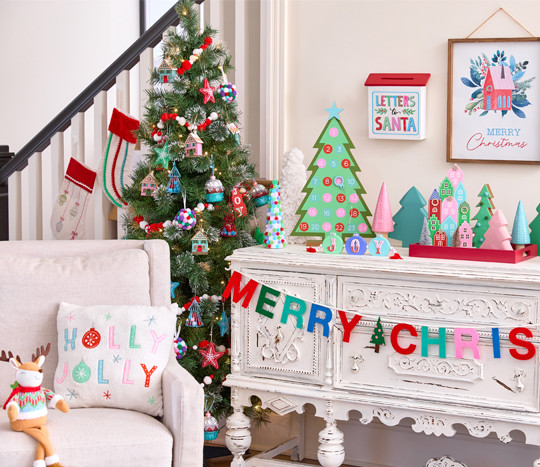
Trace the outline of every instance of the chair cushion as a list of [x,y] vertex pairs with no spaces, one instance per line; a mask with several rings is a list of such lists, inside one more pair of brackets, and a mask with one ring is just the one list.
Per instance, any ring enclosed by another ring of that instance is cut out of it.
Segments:
[[61,302],[58,314],[58,366],[56,370],[54,385],[55,392],[63,396],[72,408],[91,407],[102,407],[135,410],[155,416],[163,416],[163,405],[161,377],[170,357],[175,331],[177,304],[166,306],[126,306],[108,305],[80,306]]
[[[88,467],[102,466],[107,467],[124,467],[149,466],[156,467],[171,466],[173,438],[165,426],[153,417],[137,412],[118,409],[89,408],[85,409],[74,409],[65,415],[56,410],[49,410],[47,426],[52,444],[60,458],[60,463],[67,466]],[[36,441],[25,433],[10,431],[8,420],[5,416],[0,418],[0,464],[4,467],[18,467],[31,466],[35,455]]]
[[[2,252],[0,262],[0,350],[9,350],[25,361],[29,361],[38,346],[45,346],[50,343],[51,349],[43,367],[44,373],[43,386],[52,390],[54,373],[57,365],[57,332],[56,321],[59,304],[63,301],[85,305],[100,303],[114,305],[151,305],[148,255],[144,251],[132,249],[91,256],[37,257]],[[11,391],[9,386],[14,380],[14,372],[7,363],[0,363],[0,400],[2,405]]]

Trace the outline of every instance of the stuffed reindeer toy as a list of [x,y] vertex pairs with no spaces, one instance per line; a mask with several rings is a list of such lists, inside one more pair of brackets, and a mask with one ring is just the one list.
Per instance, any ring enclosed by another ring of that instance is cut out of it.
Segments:
[[47,400],[50,407],[54,407],[66,414],[69,410],[69,406],[61,396],[41,387],[43,379],[43,372],[41,368],[50,349],[50,344],[45,348],[37,349],[30,362],[22,363],[18,355],[15,359],[11,351],[6,354],[3,350],[0,356],[0,361],[8,361],[16,373],[16,383],[11,386],[13,390],[3,407],[7,412],[10,422],[10,426],[13,431],[21,431],[35,438],[38,442],[35,459],[32,467],[62,467],[49,439],[48,431],[45,425],[47,420]]

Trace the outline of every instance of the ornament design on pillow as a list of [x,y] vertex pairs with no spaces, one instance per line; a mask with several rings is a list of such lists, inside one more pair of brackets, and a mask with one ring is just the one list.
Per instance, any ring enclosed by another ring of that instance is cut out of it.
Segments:
[[169,307],[129,306],[103,306],[83,307],[62,303],[58,314],[59,354],[59,361],[55,377],[55,388],[69,400],[73,402],[72,407],[116,407],[137,410],[153,415],[161,415],[163,404],[161,388],[161,375],[170,357],[174,338],[176,313]]

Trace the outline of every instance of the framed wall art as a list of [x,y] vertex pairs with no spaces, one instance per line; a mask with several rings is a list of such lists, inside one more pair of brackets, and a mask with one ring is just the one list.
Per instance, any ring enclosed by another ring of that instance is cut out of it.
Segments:
[[450,39],[448,45],[448,97],[447,162],[474,162],[540,164],[540,38],[481,39]]

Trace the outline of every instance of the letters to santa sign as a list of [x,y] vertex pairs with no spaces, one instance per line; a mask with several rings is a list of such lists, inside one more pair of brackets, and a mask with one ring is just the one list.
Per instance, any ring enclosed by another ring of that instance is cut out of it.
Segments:
[[371,73],[364,84],[368,87],[369,138],[388,139],[422,140],[426,138],[426,85],[431,75],[427,73]]

